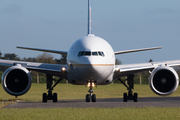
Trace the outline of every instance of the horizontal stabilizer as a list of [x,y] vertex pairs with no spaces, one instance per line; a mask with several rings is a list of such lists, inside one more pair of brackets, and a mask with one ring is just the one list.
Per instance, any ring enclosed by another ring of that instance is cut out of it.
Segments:
[[65,55],[67,55],[68,52],[64,51],[52,50],[43,49],[35,48],[21,47],[18,46],[17,48],[22,49],[32,50],[46,52],[55,53]]
[[163,47],[153,47],[151,48],[136,49],[130,50],[119,51],[115,52],[115,55],[120,54],[122,54],[134,52],[144,51],[157,49],[161,49]]

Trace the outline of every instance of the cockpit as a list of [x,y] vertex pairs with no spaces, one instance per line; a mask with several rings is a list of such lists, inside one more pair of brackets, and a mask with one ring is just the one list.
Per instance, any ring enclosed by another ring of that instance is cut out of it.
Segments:
[[104,52],[100,51],[81,51],[78,53],[78,57],[85,56],[100,56],[104,57],[105,56]]

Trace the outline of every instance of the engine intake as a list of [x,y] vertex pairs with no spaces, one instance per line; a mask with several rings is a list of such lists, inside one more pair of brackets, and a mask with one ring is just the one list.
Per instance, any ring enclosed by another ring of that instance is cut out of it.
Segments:
[[19,65],[18,66],[14,66],[7,69],[4,73],[2,77],[2,84],[5,91],[10,94],[15,96],[19,96],[24,94],[30,89],[31,85],[31,83],[32,79],[29,71],[25,68]]
[[178,75],[174,69],[170,67],[165,66],[162,66],[158,67],[154,69],[149,77],[149,83],[150,87],[154,93],[158,94],[159,95],[168,95],[173,93],[177,88],[179,84],[179,79]]

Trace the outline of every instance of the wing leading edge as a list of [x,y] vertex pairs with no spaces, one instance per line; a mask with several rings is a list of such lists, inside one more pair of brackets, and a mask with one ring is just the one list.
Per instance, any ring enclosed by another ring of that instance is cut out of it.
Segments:
[[35,48],[23,47],[17,46],[17,48],[22,49],[32,50],[46,52],[55,53],[65,55],[67,55],[68,52],[64,51],[53,50],[43,49]]
[[170,67],[180,66],[180,60],[173,60],[175,61],[171,61],[157,62],[145,63],[137,64],[133,64],[121,65],[117,65],[115,66],[116,72],[115,70],[115,75],[116,79],[118,77],[126,76],[132,74],[138,73],[144,71],[150,71],[157,67],[162,65]]
[[157,49],[161,49],[163,47],[154,47],[150,48],[146,48],[138,49],[129,50],[119,51],[115,52],[115,55],[120,54],[122,54],[134,52],[144,51]]
[[66,78],[67,74],[67,65],[50,64],[42,63],[28,62],[18,61],[8,60],[4,60],[0,59],[0,65],[9,66],[13,66],[19,64],[23,67],[24,67],[29,70],[40,72],[47,74],[48,74],[61,77]]

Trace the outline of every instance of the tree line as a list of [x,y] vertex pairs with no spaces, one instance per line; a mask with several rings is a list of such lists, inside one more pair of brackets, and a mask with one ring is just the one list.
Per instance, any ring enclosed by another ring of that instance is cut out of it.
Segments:
[[[36,57],[31,57],[25,58],[27,57],[21,58],[17,55],[14,53],[8,53],[2,54],[0,51],[0,59],[11,60],[21,61],[30,62],[48,63],[53,64],[66,64],[66,55],[62,55],[61,58],[57,59],[58,58],[53,59],[55,58],[51,55],[52,54],[46,53],[41,54]],[[35,83],[39,82],[40,83],[45,83],[46,81],[46,75],[44,73],[40,73],[33,71],[31,73],[32,78],[32,82]],[[2,77],[3,72],[7,69],[8,69],[9,66],[0,66],[0,77]],[[66,80],[65,79],[60,82],[62,83],[66,83]],[[58,77],[54,77],[54,79],[58,79],[56,80],[60,79]],[[39,79],[37,81],[37,75]],[[1,84],[1,79],[0,82]]]

